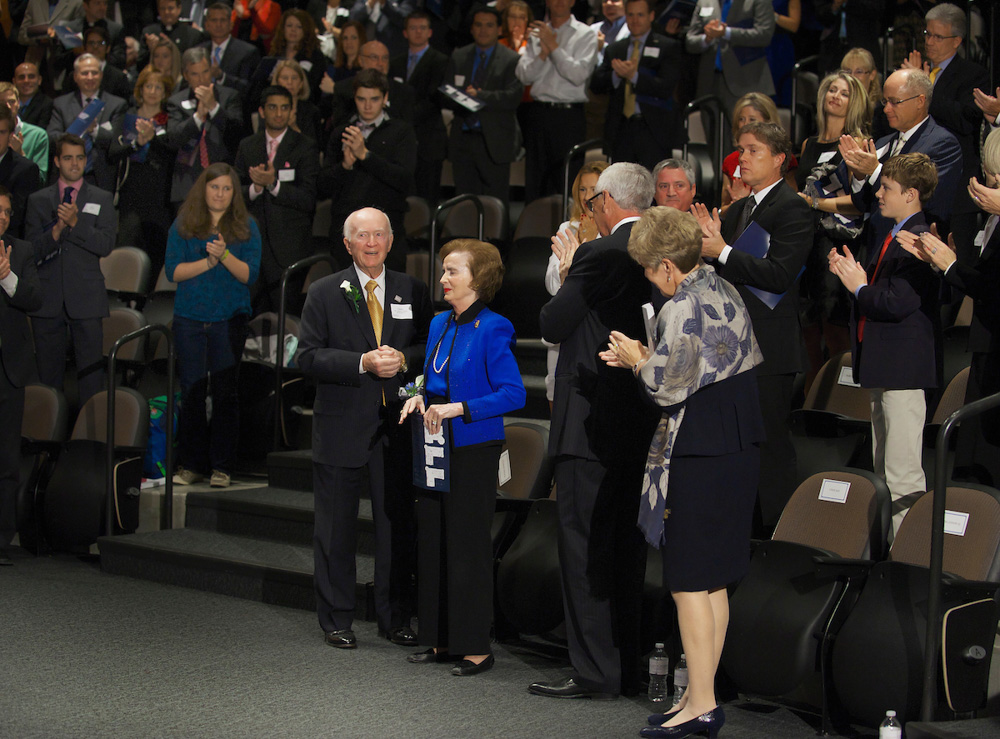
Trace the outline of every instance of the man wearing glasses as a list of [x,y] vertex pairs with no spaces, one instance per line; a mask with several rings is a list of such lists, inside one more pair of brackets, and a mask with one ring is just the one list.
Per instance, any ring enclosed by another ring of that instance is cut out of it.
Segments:
[[[109,93],[125,100],[131,99],[134,85],[129,80],[126,74],[108,61],[110,42],[109,32],[104,27],[95,25],[84,32],[82,49],[81,54],[86,53],[93,55],[99,62],[102,76],[101,78],[100,91]],[[78,89],[73,78],[69,76],[64,84],[64,92],[72,92]]]
[[[902,68],[922,69],[931,77],[934,93],[929,112],[935,121],[954,135],[960,144],[962,152],[962,166],[961,183],[966,185],[971,177],[980,175],[980,138],[982,111],[976,106],[973,90],[989,90],[989,74],[983,67],[957,55],[967,31],[965,12],[955,5],[946,3],[934,6],[925,16],[925,55],[914,50],[902,64]],[[972,243],[978,228],[978,209],[962,185],[955,194],[951,222],[960,261],[970,263],[978,257],[978,248]]]
[[869,140],[862,146],[850,136],[841,137],[840,151],[851,174],[851,195],[831,199],[821,204],[817,199],[812,206],[827,211],[837,210],[846,214],[872,213],[870,238],[880,244],[894,223],[880,215],[876,196],[882,164],[892,156],[909,153],[926,153],[937,168],[939,186],[925,208],[928,220],[937,223],[945,234],[951,214],[955,192],[959,189],[962,172],[962,150],[954,135],[938,123],[929,114],[934,86],[926,72],[916,69],[900,69],[888,77],[883,88],[883,104],[887,121],[895,132],[873,143]]
[[[372,69],[379,71],[388,78],[388,94],[385,105],[385,112],[396,120],[402,120],[412,125],[414,121],[414,109],[416,105],[416,94],[413,88],[396,79],[389,78],[390,54],[388,47],[379,41],[369,41],[360,48],[358,57],[361,70]],[[320,108],[332,104],[332,112],[327,116],[327,110],[321,109],[325,117],[332,118],[332,123],[327,122],[330,129],[347,124],[357,111],[354,99],[353,78],[347,78],[336,83],[332,101],[324,100]],[[330,78],[324,74],[324,82]]]
[[[126,35],[123,25],[107,18],[109,0],[84,0],[82,4],[83,16],[64,24],[73,32],[82,34],[94,27],[102,27],[108,32],[107,55],[106,61],[113,66],[120,70],[124,70],[126,65],[126,48],[125,41]],[[75,56],[74,50],[67,49],[60,52],[60,68],[70,71]],[[94,53],[92,49],[87,49],[90,53]]]

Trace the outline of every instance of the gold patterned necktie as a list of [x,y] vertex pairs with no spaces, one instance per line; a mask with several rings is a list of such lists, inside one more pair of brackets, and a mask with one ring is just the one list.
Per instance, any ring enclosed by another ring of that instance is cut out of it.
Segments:
[[935,66],[930,72],[929,75],[932,84],[935,83],[937,75],[941,72],[940,67]]
[[[634,90],[631,81],[626,80],[625,83],[624,97],[623,114],[626,119],[630,118],[635,114],[636,104],[636,99]],[[633,39],[632,45],[628,61],[631,61],[638,58],[640,39]]]
[[378,283],[374,280],[370,280],[366,285],[367,297],[367,305],[375,335],[377,342],[381,345],[381,341],[383,322],[383,309],[374,293]]

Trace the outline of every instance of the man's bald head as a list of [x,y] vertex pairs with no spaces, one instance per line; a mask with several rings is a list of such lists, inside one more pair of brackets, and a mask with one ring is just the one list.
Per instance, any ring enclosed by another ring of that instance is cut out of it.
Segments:
[[378,41],[370,41],[361,46],[359,53],[359,64],[362,69],[375,69],[388,76],[390,58],[388,49],[386,45]]

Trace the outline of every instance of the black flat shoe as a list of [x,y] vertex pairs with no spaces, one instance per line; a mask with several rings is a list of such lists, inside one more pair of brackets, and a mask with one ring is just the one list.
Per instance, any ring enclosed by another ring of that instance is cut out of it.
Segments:
[[607,693],[588,690],[576,683],[574,679],[571,677],[555,683],[545,683],[539,682],[531,684],[528,689],[530,693],[541,696],[568,699],[581,699],[588,698],[594,700],[616,700],[619,696],[614,693]]
[[325,643],[331,646],[342,649],[353,649],[357,647],[357,643],[355,635],[352,630],[345,629],[325,633]]
[[408,662],[415,664],[440,663],[454,662],[459,661],[459,657],[452,656],[449,652],[435,652],[433,648],[424,651],[411,654],[406,658]]
[[648,724],[652,726],[659,726],[665,723],[674,717],[682,709],[679,709],[663,714],[658,713],[649,715],[647,719]]
[[649,726],[640,729],[639,735],[647,739],[683,739],[692,735],[706,733],[709,739],[715,739],[725,722],[725,715],[720,705],[714,709],[686,722],[671,727]]
[[377,635],[390,641],[394,644],[406,647],[414,647],[419,645],[418,640],[416,635],[410,627],[401,627],[387,632],[380,629]]
[[451,674],[455,676],[472,676],[487,671],[493,667],[495,663],[495,659],[493,654],[489,654],[483,661],[477,664],[467,659],[463,659],[456,664],[451,670]]

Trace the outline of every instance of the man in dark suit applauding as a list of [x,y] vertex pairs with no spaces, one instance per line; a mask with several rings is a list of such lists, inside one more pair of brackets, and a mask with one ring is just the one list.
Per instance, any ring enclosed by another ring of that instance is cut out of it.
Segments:
[[28,201],[26,236],[33,246],[39,264],[38,274],[44,298],[43,305],[31,314],[41,383],[62,389],[65,370],[67,324],[71,333],[76,362],[80,405],[103,388],[103,342],[102,319],[110,313],[100,258],[109,254],[114,245],[117,223],[112,194],[84,182],[84,169],[87,158],[83,138],[65,133],[56,141],[54,162],[58,177],[56,183],[33,194]]
[[475,112],[449,99],[444,104],[456,113],[450,129],[449,151],[457,192],[496,196],[506,204],[509,198],[510,165],[517,153],[517,128],[516,111],[523,94],[523,86],[516,76],[518,54],[499,44],[500,16],[494,8],[481,6],[475,10],[472,20],[473,43],[454,51],[445,71],[444,82],[482,102],[484,107]]
[[600,175],[594,198],[587,201],[603,238],[580,245],[561,289],[540,312],[540,326],[544,340],[561,345],[556,374],[549,452],[556,459],[555,476],[559,514],[559,551],[568,644],[573,674],[560,682],[531,684],[529,692],[549,697],[609,699],[638,692],[639,616],[645,565],[645,543],[636,523],[646,453],[659,414],[646,403],[633,377],[606,366],[597,353],[606,347],[612,329],[633,337],[645,335],[642,305],[650,300],[651,290],[641,267],[630,258],[626,250],[632,226],[654,199],[652,174],[635,163],[615,163]]
[[166,38],[172,41],[178,48],[182,54],[189,49],[196,46],[204,40],[204,34],[189,22],[181,20],[182,6],[180,0],[157,0],[156,4],[158,16],[158,21],[147,26],[142,29],[140,41],[140,50],[136,68],[142,69],[148,64],[153,50],[161,38]]
[[260,53],[256,46],[232,36],[231,31],[231,7],[223,3],[214,3],[207,8],[204,15],[205,30],[210,39],[200,45],[209,52],[211,77],[216,83],[235,90],[245,99],[248,89],[250,79],[260,62]]
[[[747,307],[765,362],[757,367],[760,400],[768,440],[761,446],[761,470],[758,500],[764,529],[773,529],[796,484],[796,456],[788,428],[794,377],[802,368],[803,345],[798,310],[798,279],[812,244],[813,222],[809,207],[783,180],[791,158],[791,145],[785,130],[776,124],[755,122],[742,127],[737,138],[742,180],[751,188],[751,195],[734,203],[720,223],[717,211],[711,216],[702,204],[693,207],[704,232],[703,257],[713,259],[718,273],[737,287]],[[770,236],[765,256],[755,256],[733,246],[752,222]]]
[[433,210],[438,200],[443,161],[447,154],[447,133],[442,116],[437,91],[442,82],[448,62],[448,56],[428,45],[432,34],[430,15],[419,9],[408,16],[403,34],[408,41],[408,52],[391,60],[389,72],[390,79],[403,83],[415,92],[416,98],[413,116],[413,123],[418,143],[417,164],[415,174],[415,194],[427,200]]
[[673,98],[681,67],[681,48],[679,42],[652,31],[654,17],[649,0],[628,0],[625,5],[629,36],[613,43],[605,51],[604,58],[591,80],[591,89],[594,93],[611,95],[605,126],[605,141],[609,145],[612,161],[636,161],[651,170],[661,159],[669,157],[674,146],[675,119]]
[[211,162],[233,162],[242,128],[242,114],[237,95],[233,90],[212,83],[207,50],[199,47],[187,50],[182,57],[183,76],[189,87],[172,95],[167,102],[167,139],[170,146],[178,150],[178,157],[175,164],[171,189],[171,202],[179,206],[200,174]]
[[384,108],[389,84],[383,74],[373,69],[364,69],[351,79],[357,113],[348,124],[335,129],[328,144],[319,182],[320,197],[332,197],[331,240],[338,241],[348,214],[371,203],[387,215],[396,234],[394,252],[390,266],[403,272],[405,266],[406,244],[402,220],[407,208],[406,197],[411,193],[416,160],[416,138],[411,124],[389,117]]
[[16,494],[19,482],[20,454],[20,437],[24,405],[24,386],[36,377],[35,363],[28,321],[26,314],[38,309],[43,302],[30,243],[15,238],[7,233],[11,221],[12,207],[10,191],[0,185],[0,302],[0,417],[3,421],[0,425],[0,566],[13,564],[7,551],[16,530]]
[[117,171],[108,160],[107,154],[112,138],[112,126],[126,113],[126,100],[101,89],[103,77],[100,61],[93,54],[85,53],[75,60],[73,78],[78,91],[65,93],[55,99],[52,115],[47,127],[50,140],[50,149],[54,149],[54,142],[72,126],[94,100],[103,100],[103,107],[81,135],[87,146],[86,178],[89,182],[106,191],[114,191]]
[[[261,271],[254,313],[278,310],[281,279],[285,268],[310,254],[312,221],[315,208],[317,178],[319,170],[319,155],[315,144],[306,136],[288,127],[292,106],[291,94],[284,88],[271,85],[262,92],[259,113],[263,129],[240,142],[235,163],[251,212],[258,221],[262,237]],[[290,312],[299,314],[301,306],[301,289],[305,276],[303,272],[294,278],[288,292]]]
[[30,62],[25,62],[15,67],[14,83],[17,88],[21,105],[19,113],[21,120],[43,128],[48,126],[53,106],[53,100],[40,90],[41,77],[37,65]]
[[394,238],[387,215],[371,207],[350,214],[344,224],[344,243],[354,263],[343,271],[312,284],[303,310],[298,365],[318,382],[313,427],[315,510],[314,558],[318,616],[327,643],[340,649],[357,647],[352,627],[356,596],[355,547],[359,497],[370,496],[375,527],[375,603],[380,634],[400,645],[414,646],[417,637],[409,627],[414,605],[412,583],[414,556],[411,442],[408,428],[397,423],[401,408],[399,392],[409,378],[420,373],[432,311],[427,286],[409,276],[384,268]]

